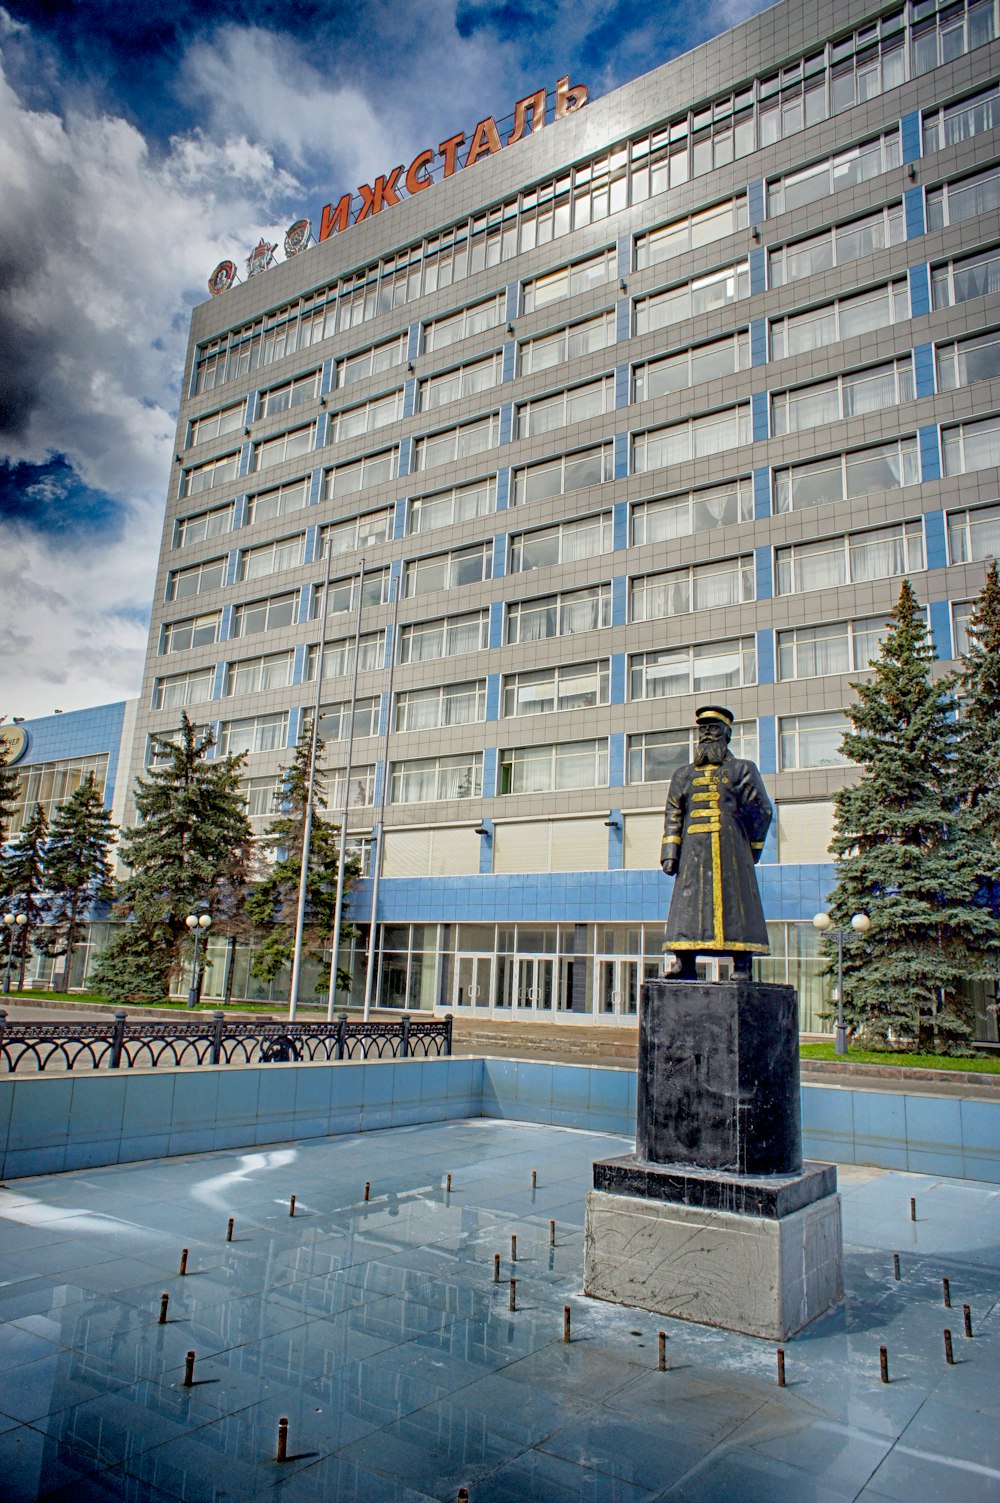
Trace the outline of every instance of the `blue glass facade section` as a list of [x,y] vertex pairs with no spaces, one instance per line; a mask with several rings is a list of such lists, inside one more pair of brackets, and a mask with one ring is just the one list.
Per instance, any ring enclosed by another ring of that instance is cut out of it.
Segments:
[[907,240],[920,237],[925,233],[925,222],[924,193],[922,187],[915,187],[906,190],[904,194],[904,216],[906,235]]
[[519,309],[519,283],[515,281],[506,285],[506,298],[505,315],[507,323],[512,323],[517,316]]
[[613,551],[624,551],[628,546],[628,502],[616,502],[613,508]]
[[759,716],[758,721],[758,764],[762,774],[775,774],[777,770],[777,721],[775,716]]
[[401,440],[399,448],[399,455],[398,474],[400,478],[407,476],[410,472],[412,460],[412,448],[413,442],[412,437],[407,436]]
[[936,510],[924,514],[926,561],[928,570],[946,567],[948,561],[946,537],[945,516],[943,510]]
[[917,398],[935,395],[936,379],[934,348],[932,344],[928,343],[916,346],[913,352],[916,394]]
[[323,363],[321,370],[321,375],[320,394],[322,398],[328,395],[333,388],[335,377],[335,361],[332,357],[328,357]]
[[406,356],[407,362],[412,362],[420,352],[422,337],[421,326],[419,322],[413,322],[408,327]]
[[384,690],[380,693],[379,700],[379,711],[378,734],[381,738],[388,734],[389,726],[390,700],[389,692]]
[[921,480],[925,482],[940,479],[942,474],[939,430],[936,425],[928,425],[918,429],[918,439],[920,458]]
[[253,450],[252,444],[248,443],[244,443],[241,448],[238,470],[239,477],[245,477],[251,473],[251,465]]
[[404,538],[406,531],[406,525],[408,497],[404,496],[398,498],[394,504],[393,531],[393,538],[397,540]]
[[485,747],[483,753],[482,798],[496,798],[497,790],[497,776],[498,754],[496,747]]
[[615,370],[615,410],[625,408],[630,405],[630,393],[629,368],[627,364],[619,364]]
[[612,592],[612,618],[611,622],[612,626],[624,626],[627,621],[628,597],[628,581],[626,576],[616,576],[611,580]]
[[318,505],[321,499],[323,484],[323,472],[322,468],[317,468],[312,471],[310,482],[309,497],[308,504],[312,506]]
[[764,544],[754,549],[755,571],[755,583],[756,597],[758,601],[772,598],[773,592],[772,567],[772,558],[771,549]]
[[388,670],[392,664],[395,651],[395,638],[397,629],[395,629],[390,625],[386,629],[383,659],[383,667]]
[[499,469],[497,475],[497,511],[503,511],[509,508],[510,503],[511,469],[505,466]]
[[486,699],[486,719],[487,723],[498,721],[500,716],[500,673],[492,673],[487,676]]
[[911,317],[916,318],[928,314],[931,309],[930,280],[929,266],[924,263],[910,266],[908,271],[909,296]]
[[622,653],[611,654],[610,663],[610,704],[615,705],[623,705],[626,701],[626,655]]
[[617,237],[616,244],[617,274],[619,280],[625,279],[630,275],[632,268],[632,237],[626,233]]
[[631,303],[626,297],[616,301],[616,341],[620,343],[627,342],[630,337],[631,329]]
[[226,664],[223,660],[216,663],[214,672],[211,699],[215,701],[221,700],[224,695],[226,675]]
[[38,763],[108,753],[108,764],[104,805],[111,809],[118,772],[121,737],[126,707],[125,700],[104,705],[24,721],[22,727],[28,738],[26,751],[15,765],[19,769],[25,769]]
[[504,384],[514,381],[516,369],[516,343],[512,341],[506,341],[503,347],[502,358],[502,372],[501,379]]
[[609,787],[614,788],[620,788],[624,786],[625,774],[625,734],[616,732],[609,736]]
[[286,743],[286,748],[294,748],[298,741],[301,731],[303,715],[302,707],[294,707],[290,710]]
[[609,813],[607,867],[609,871],[623,870],[623,838],[624,832],[622,812],[619,808],[612,808]]
[[222,643],[231,639],[234,609],[232,604],[225,604],[222,609],[222,615],[220,625],[219,639]]
[[314,446],[314,451],[318,452],[325,448],[330,441],[330,432],[332,424],[332,419],[330,413],[324,412],[318,416]]
[[411,377],[404,382],[403,419],[413,416],[416,410],[416,396],[417,384],[415,379]]
[[943,661],[953,658],[955,654],[952,630],[952,623],[950,603],[946,600],[929,601],[930,630],[932,640],[938,658]]
[[309,584],[304,586],[299,590],[295,618],[297,622],[302,623],[311,620],[317,607],[317,598],[318,586],[314,584]]
[[236,583],[238,575],[240,553],[240,549],[235,549],[228,552],[225,582],[226,588]]
[[615,433],[614,438],[614,480],[627,478],[628,472],[629,448],[629,435],[625,433]]
[[506,572],[507,538],[507,534],[499,534],[494,536],[493,545],[493,553],[491,575],[494,579],[503,577]]
[[922,131],[919,111],[913,111],[903,116],[900,122],[902,153],[902,159],[905,164],[918,160],[922,154]]
[[748,223],[752,226],[761,224],[766,219],[766,209],[765,186],[763,178],[750,182],[747,186]]
[[248,498],[245,493],[236,498],[234,506],[233,528],[237,529],[246,525],[248,513]]
[[513,431],[513,402],[506,402],[500,409],[499,444],[504,446],[511,443]]
[[751,250],[749,258],[750,282],[750,289],[751,295],[757,295],[766,291],[766,254],[762,246]]
[[260,393],[257,391],[253,391],[247,394],[244,412],[244,427],[247,427],[255,421],[258,414],[260,402]]
[[374,803],[376,807],[380,804],[382,798],[385,773],[385,764],[382,760],[378,760],[375,765]]
[[761,685],[775,683],[775,660],[774,631],[770,627],[756,631],[757,684]]
[[319,527],[314,524],[306,528],[303,562],[307,564],[314,563],[318,556],[319,536]]
[[750,336],[750,350],[751,366],[755,368],[765,366],[768,360],[767,339],[767,324],[765,319],[751,320],[749,328]]
[[771,513],[771,473],[769,467],[759,467],[753,471],[753,487],[754,519],[759,520],[769,517]]
[[300,643],[295,646],[293,657],[292,682],[293,686],[299,686],[304,682],[308,650],[308,644]]
[[769,400],[767,392],[755,392],[751,396],[752,430],[752,438],[754,442],[766,441],[769,436]]
[[500,648],[503,644],[503,603],[499,601],[492,601],[489,608],[489,625],[488,648],[493,649]]

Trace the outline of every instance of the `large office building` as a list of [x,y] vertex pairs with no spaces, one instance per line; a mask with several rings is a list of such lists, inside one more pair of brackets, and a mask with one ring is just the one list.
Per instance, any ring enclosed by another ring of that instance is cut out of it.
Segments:
[[[657,862],[670,771],[689,757],[695,705],[721,701],[736,713],[734,750],[758,760],[777,810],[759,870],[773,952],[762,973],[799,986],[804,1027],[824,1026],[813,914],[828,902],[832,794],[850,774],[838,752],[851,685],[876,649],[904,576],[914,583],[942,661],[954,658],[1000,533],[1000,26],[998,0],[786,1],[585,107],[572,81],[540,98],[494,134],[492,120],[433,151],[323,214],[323,240],[194,310],[135,746],[137,771],[185,710],[216,731],[220,753],[246,750],[248,807],[260,827],[272,807],[277,778],[312,711],[319,673],[328,798],[381,876],[372,916],[373,874],[354,889],[356,998],[363,988],[363,951],[374,919],[380,1002],[515,1019],[620,1020],[634,1014],[640,980],[658,967],[670,887]],[[348,781],[348,714],[358,619],[357,694]]]

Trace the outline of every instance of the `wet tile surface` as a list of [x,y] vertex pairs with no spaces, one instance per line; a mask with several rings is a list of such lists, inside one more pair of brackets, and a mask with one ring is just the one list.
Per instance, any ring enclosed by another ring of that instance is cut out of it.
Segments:
[[[583,1205],[593,1159],[628,1151],[627,1140],[607,1135],[478,1119],[20,1180],[0,1193],[0,1496],[5,1500],[72,1499],[76,1503],[251,1503],[265,1498],[293,1503],[443,1503],[467,1485],[472,1503],[653,1503],[835,1503],[1000,1498],[1000,1190],[993,1186],[889,1171],[843,1168],[846,1302],[786,1345],[787,1388],[777,1389],[772,1344],[583,1298]],[[278,1418],[289,1419],[287,1461],[274,1461]],[[667,1329],[667,1372],[656,1371],[658,1329]],[[888,1347],[891,1384],[879,1382],[879,1345]],[[944,1327],[952,1329],[956,1364],[944,1363]],[[572,1307],[572,1343],[562,1343],[563,1306]],[[187,1352],[195,1351],[194,1386],[183,1386]],[[964,1338],[962,1305],[969,1304],[975,1337]],[[950,1278],[952,1309],[943,1305],[942,1276]],[[161,1294],[169,1294],[167,1323],[158,1323]],[[517,1278],[516,1311],[509,1310],[509,1279]],[[893,1280],[892,1252],[900,1253],[902,1279]],[[178,1274],[181,1247],[188,1248],[188,1274]]]

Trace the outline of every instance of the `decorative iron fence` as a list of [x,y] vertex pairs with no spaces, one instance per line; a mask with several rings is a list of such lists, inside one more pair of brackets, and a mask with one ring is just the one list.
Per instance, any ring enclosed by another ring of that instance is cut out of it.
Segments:
[[115,1011],[112,1022],[8,1022],[6,1010],[0,1007],[0,1073],[185,1066],[448,1056],[452,1051],[452,1016],[417,1018],[404,1014],[400,1018],[372,1021],[352,1021],[344,1013],[334,1022],[228,1021],[219,1010],[204,1019],[160,1022],[146,1019],[129,1022],[125,1010]]

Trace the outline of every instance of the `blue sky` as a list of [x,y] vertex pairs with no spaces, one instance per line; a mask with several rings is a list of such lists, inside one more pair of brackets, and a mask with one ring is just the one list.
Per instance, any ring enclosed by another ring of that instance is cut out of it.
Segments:
[[322,206],[493,112],[499,120],[522,97],[566,74],[597,97],[764,8],[760,0],[684,0],[656,5],[585,0],[303,0],[209,6],[172,0],[152,6],[95,0],[46,0],[0,7],[0,578],[0,714],[35,715],[112,700],[139,690],[190,309],[206,297],[206,276],[221,258],[242,261],[262,234],[279,243],[289,222],[303,215],[318,225]]

